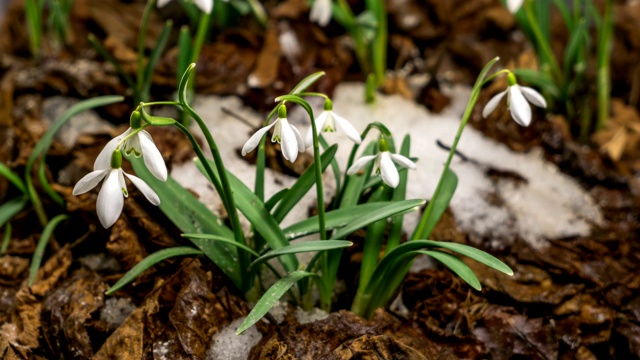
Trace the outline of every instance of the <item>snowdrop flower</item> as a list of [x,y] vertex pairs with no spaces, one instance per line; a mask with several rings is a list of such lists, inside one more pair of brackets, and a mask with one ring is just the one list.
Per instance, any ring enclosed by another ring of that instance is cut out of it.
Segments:
[[[324,112],[315,119],[316,127],[317,132],[334,132],[337,130],[344,132],[346,136],[357,144],[361,144],[361,137],[357,130],[345,119],[332,111],[332,103],[330,99],[326,99],[324,105]],[[305,142],[307,148],[313,146],[313,128],[310,128],[306,135]]]
[[358,159],[347,171],[347,175],[354,175],[364,168],[369,162],[374,161],[374,174],[380,174],[384,183],[393,188],[397,187],[399,183],[399,174],[394,162],[401,166],[406,168],[415,169],[416,167],[415,163],[409,159],[399,154],[390,154],[386,140],[381,139],[379,143],[379,151],[377,155],[365,156]]
[[507,7],[509,11],[513,14],[515,14],[520,8],[523,4],[525,0],[507,0]]
[[[198,7],[204,12],[208,14],[210,14],[212,10],[213,6],[213,0],[192,0],[195,4]],[[158,0],[157,3],[157,7],[160,8],[165,6],[170,0]]]
[[507,94],[507,105],[510,111],[512,118],[520,125],[526,127],[530,124],[532,116],[531,108],[528,102],[539,107],[546,108],[547,105],[545,100],[540,93],[530,87],[520,86],[516,83],[515,75],[509,72],[508,77],[508,89],[494,96],[486,105],[482,114],[485,118],[494,111],[501,99]]
[[131,127],[122,134],[109,141],[97,157],[96,162],[105,163],[111,156],[115,149],[122,149],[127,156],[132,154],[136,157],[142,156],[145,165],[150,172],[157,178],[163,181],[167,181],[167,169],[163,158],[160,152],[155,145],[150,134],[146,131],[140,129],[140,112],[134,111],[131,116]]
[[278,109],[278,118],[271,124],[258,130],[244,145],[241,152],[243,156],[252,151],[256,148],[264,134],[270,129],[275,126],[271,141],[281,144],[282,153],[285,159],[293,163],[296,159],[298,155],[298,152],[303,152],[305,149],[304,143],[302,137],[296,127],[290,124],[289,123],[286,117],[286,108],[283,104]]
[[135,176],[128,174],[122,170],[121,166],[122,160],[122,155],[120,150],[114,150],[111,154],[110,158],[102,157],[98,157],[94,164],[94,171],[83,177],[76,185],[73,190],[73,195],[79,195],[87,192],[94,188],[104,179],[104,182],[99,192],[96,207],[98,216],[101,223],[104,228],[108,228],[112,226],[121,214],[125,197],[129,197],[124,178],[126,175],[131,181],[143,194],[152,204],[157,206],[161,203],[158,195],[141,179]]
[[310,16],[310,20],[316,22],[323,27],[327,25],[331,19],[332,11],[332,0],[315,0],[311,7]]

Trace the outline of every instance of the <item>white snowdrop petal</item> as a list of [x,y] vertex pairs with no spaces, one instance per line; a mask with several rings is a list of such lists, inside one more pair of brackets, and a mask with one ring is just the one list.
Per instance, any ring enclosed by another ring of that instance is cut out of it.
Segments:
[[141,179],[133,175],[123,172],[142,193],[147,199],[151,203],[156,206],[160,205],[160,201],[159,197],[152,188]]
[[547,106],[546,100],[544,98],[541,94],[534,89],[529,87],[521,86],[519,86],[519,88],[526,99],[532,104],[539,107],[546,108]]
[[481,115],[485,118],[494,111],[498,104],[500,102],[507,92],[508,91],[504,91],[494,96],[485,106]]
[[258,145],[263,135],[276,124],[278,120],[275,120],[277,121],[267,126],[260,129],[249,138],[249,139],[244,145],[241,151],[242,155],[243,156],[244,156],[249,152],[253,151]]
[[167,169],[163,158],[160,152],[150,138],[150,135],[145,131],[141,131],[139,138],[139,140],[142,150],[143,158],[145,165],[150,172],[157,178],[165,182],[167,178]]
[[170,0],[158,0],[157,3],[157,7],[159,8],[163,7],[167,4],[168,4]]
[[82,178],[75,186],[73,190],[73,195],[80,195],[89,191],[97,186],[102,179],[106,176],[109,171],[108,169],[104,170],[97,170],[89,173]]
[[312,6],[310,14],[310,20],[316,22],[321,26],[326,26],[329,22],[331,18],[332,13],[331,12],[331,0],[315,0]]
[[357,144],[361,143],[360,133],[353,127],[351,123],[344,118],[334,113],[333,112],[333,117],[335,121],[336,125],[340,131],[344,132],[347,137]]
[[[327,116],[327,111],[324,111],[323,113],[318,116],[315,120],[316,128],[318,133],[322,132],[322,127],[324,126]],[[312,146],[313,146],[313,127],[312,128],[311,126],[307,132],[305,139],[305,147],[308,148]]]
[[285,159],[293,163],[297,159],[298,151],[298,146],[295,133],[294,132],[286,119],[280,119],[281,125],[281,148],[283,155]]
[[129,129],[124,133],[114,138],[109,141],[101,151],[95,160],[93,170],[104,170],[110,168],[111,164],[111,159],[112,155],[121,139],[129,133],[131,129]]
[[383,180],[387,185],[393,188],[397,187],[399,180],[399,174],[392,160],[388,151],[384,151],[379,154],[380,158],[380,173]]
[[520,125],[526,127],[530,124],[532,115],[530,106],[528,102],[527,102],[518,86],[509,86],[509,105],[511,114],[514,120]]
[[403,167],[411,169],[415,169],[416,168],[416,164],[405,156],[398,154],[390,154],[391,159],[398,164]]
[[194,0],[195,4],[204,12],[208,14],[210,14],[212,10],[213,6],[213,0]]
[[513,14],[515,14],[523,4],[524,2],[524,0],[507,0],[507,7],[509,11]]
[[364,168],[366,165],[368,163],[376,158],[376,155],[372,155],[368,156],[364,156],[355,161],[352,165],[347,171],[347,175],[354,175]]
[[293,125],[290,125],[290,126],[294,133],[299,152],[304,152],[305,150],[305,145],[302,137],[300,133],[297,128]]
[[120,215],[123,207],[124,200],[120,186],[119,175],[120,169],[112,169],[108,175],[99,193],[96,206],[98,216],[101,223],[104,228],[108,228],[113,225]]

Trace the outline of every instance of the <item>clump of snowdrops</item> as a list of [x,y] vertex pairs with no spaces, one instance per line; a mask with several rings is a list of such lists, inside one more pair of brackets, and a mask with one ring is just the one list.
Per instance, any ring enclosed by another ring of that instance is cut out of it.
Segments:
[[[405,199],[409,170],[418,166],[410,154],[410,137],[406,136],[398,148],[388,127],[377,121],[359,132],[334,108],[331,99],[325,94],[307,91],[324,73],[317,73],[305,78],[289,93],[278,97],[262,128],[249,138],[242,149],[242,154],[257,150],[255,188],[251,189],[227,170],[212,133],[186,100],[188,85],[196,64],[188,66],[179,85],[179,101],[140,103],[131,115],[130,128],[107,144],[95,161],[94,170],[77,183],[73,192],[78,195],[89,191],[103,182],[97,201],[97,213],[102,225],[108,229],[118,218],[128,193],[125,179],[129,179],[153,205],[158,205],[193,244],[165,249],[150,255],[134,267],[109,289],[110,294],[128,284],[146,269],[167,258],[188,255],[203,255],[218,265],[238,288],[250,298],[261,292],[254,308],[237,332],[241,333],[264,316],[279,298],[288,292],[292,301],[306,308],[314,306],[312,290],[315,286],[320,296],[320,306],[327,311],[331,310],[342,249],[353,244],[348,238],[355,231],[366,227],[364,251],[357,292],[351,310],[366,318],[393,299],[415,256],[428,255],[442,263],[476,289],[482,288],[472,270],[456,255],[466,256],[509,275],[514,273],[505,263],[484,252],[463,244],[429,240],[429,235],[447,207],[455,191],[458,178],[449,167],[462,132],[475,105],[482,86],[497,76],[507,74],[509,87],[486,104],[484,114],[489,113],[502,103],[504,96],[514,120],[525,127],[531,122],[531,108],[528,102],[544,108],[546,100],[534,90],[518,85],[514,74],[505,69],[486,76],[498,58],[486,65],[478,77],[435,191],[432,195],[418,225],[406,242],[401,243],[403,215],[420,209],[425,199]],[[189,139],[197,156],[196,164],[219,194],[228,216],[229,227],[168,176],[163,159],[146,129],[151,126],[175,126]],[[312,150],[314,161],[290,188],[284,189],[265,199],[265,141],[278,142],[284,159],[294,163],[299,153]],[[190,130],[175,119],[152,115],[152,107],[173,105],[190,116],[203,133],[213,159],[208,159]],[[280,222],[315,184],[318,214],[284,228]],[[351,145],[351,155],[345,169],[341,169],[334,158],[338,144],[329,145],[323,135],[329,132],[342,133]],[[290,106],[300,106],[307,112],[309,122],[305,135],[286,119]],[[337,188],[329,208],[325,204],[322,175],[331,165]],[[317,117],[308,101],[309,96],[324,99],[324,109]],[[270,271],[278,280],[263,293],[262,274]],[[128,157],[139,177],[123,172],[122,161]],[[377,135],[377,139],[361,147],[362,140],[373,130]],[[249,233],[240,226],[240,216],[244,216],[253,227]],[[300,263],[297,254],[315,252],[308,262]],[[298,238],[315,233],[319,240],[293,242]],[[273,261],[279,261],[281,268],[274,266]]]

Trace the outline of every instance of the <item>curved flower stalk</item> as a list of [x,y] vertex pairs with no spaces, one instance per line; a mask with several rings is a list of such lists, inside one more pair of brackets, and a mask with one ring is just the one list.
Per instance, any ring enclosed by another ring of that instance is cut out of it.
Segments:
[[[344,132],[347,137],[357,144],[361,144],[361,138],[358,132],[347,120],[333,112],[332,107],[332,102],[330,99],[326,99],[324,105],[324,111],[315,119],[316,127],[318,134],[321,132],[335,132],[338,130]],[[313,130],[310,128],[305,137],[305,147],[308,148],[313,146]]]
[[[213,0],[193,0],[192,2],[205,13],[210,14],[213,8]],[[157,3],[157,7],[160,8],[165,6],[170,0],[158,0]]]
[[486,104],[482,114],[485,118],[494,111],[498,104],[506,94],[507,96],[507,105],[510,111],[512,118],[520,125],[525,127],[529,126],[532,117],[531,108],[528,102],[539,107],[546,108],[547,104],[543,96],[532,88],[518,85],[514,74],[509,72],[508,77],[508,89],[496,95]]
[[113,150],[109,158],[105,156],[99,156],[94,163],[94,171],[84,176],[76,185],[73,190],[73,195],[80,195],[89,191],[95,187],[104,179],[104,182],[98,195],[96,207],[98,216],[101,223],[104,228],[108,228],[112,226],[121,214],[124,202],[124,198],[129,196],[124,178],[125,175],[135,185],[152,204],[157,206],[161,203],[158,195],[141,179],[135,176],[128,174],[122,170],[121,166],[122,160],[122,155],[120,150]]
[[379,151],[377,155],[364,156],[358,159],[347,171],[347,175],[354,175],[364,168],[369,162],[374,161],[374,174],[380,174],[384,183],[393,188],[397,187],[399,183],[399,174],[394,162],[401,166],[406,168],[415,169],[416,167],[415,163],[404,156],[397,154],[390,154],[386,140],[384,138],[379,141]]
[[252,151],[258,146],[263,135],[270,129],[275,126],[271,141],[281,144],[282,152],[285,159],[293,163],[297,158],[299,152],[303,152],[305,149],[305,145],[302,137],[296,127],[290,124],[286,118],[287,114],[285,105],[281,105],[278,109],[278,118],[271,124],[258,130],[244,145],[241,152],[243,156]]
[[321,26],[326,26],[330,22],[332,14],[332,0],[315,0],[312,5],[310,13],[310,20],[317,23]]

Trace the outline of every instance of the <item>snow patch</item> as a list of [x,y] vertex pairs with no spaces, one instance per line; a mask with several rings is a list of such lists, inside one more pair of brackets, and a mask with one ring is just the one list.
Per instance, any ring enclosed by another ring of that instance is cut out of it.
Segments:
[[206,357],[207,360],[244,360],[248,358],[251,348],[257,344],[262,339],[262,334],[253,325],[240,335],[236,335],[235,332],[246,318],[246,316],[235,320],[212,337],[211,346],[207,352]]

